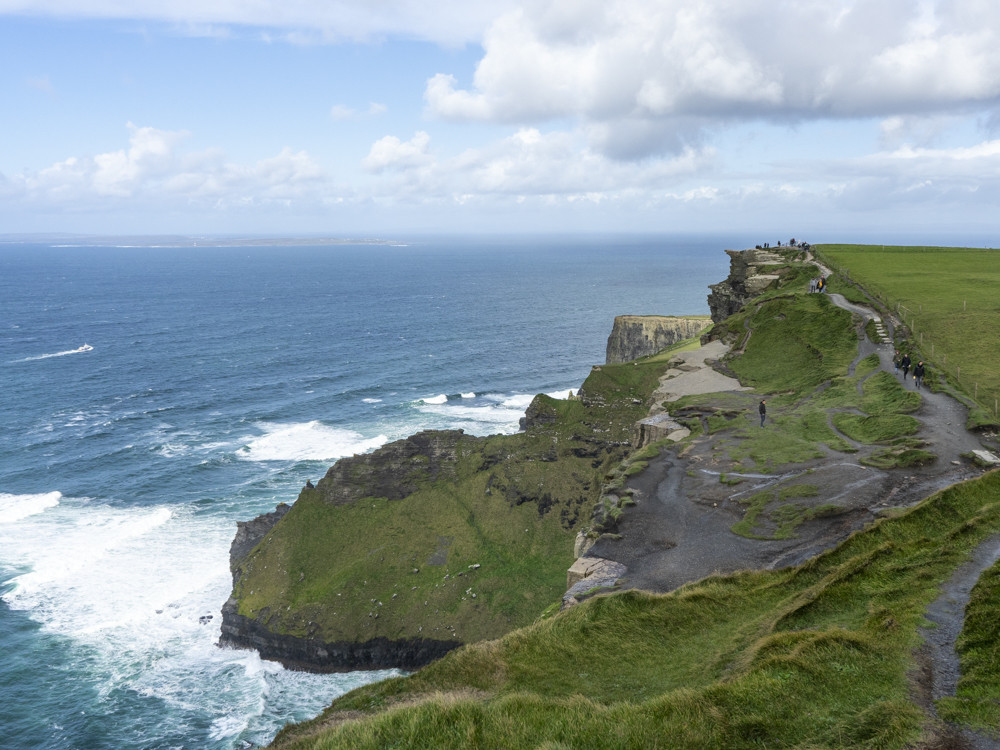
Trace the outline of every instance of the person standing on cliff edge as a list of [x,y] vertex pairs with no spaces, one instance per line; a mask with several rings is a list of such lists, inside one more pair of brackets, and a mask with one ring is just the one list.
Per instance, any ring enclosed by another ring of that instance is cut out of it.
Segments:
[[759,405],[760,425],[762,427],[764,426],[766,415],[766,400],[761,400]]

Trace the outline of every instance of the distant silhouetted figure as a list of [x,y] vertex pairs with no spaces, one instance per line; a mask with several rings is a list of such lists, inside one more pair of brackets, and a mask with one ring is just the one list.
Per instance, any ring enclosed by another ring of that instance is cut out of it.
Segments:
[[760,425],[762,427],[764,426],[766,415],[766,400],[761,400],[759,405]]

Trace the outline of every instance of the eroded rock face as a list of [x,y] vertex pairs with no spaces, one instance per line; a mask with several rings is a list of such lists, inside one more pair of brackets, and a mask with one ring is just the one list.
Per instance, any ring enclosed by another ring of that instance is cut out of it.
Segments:
[[234,577],[234,586],[237,580],[239,563],[247,557],[281,518],[291,509],[291,505],[282,502],[276,507],[275,511],[261,515],[249,521],[238,521],[236,534],[230,546],[230,568]]
[[349,504],[363,497],[385,497],[392,500],[400,500],[413,493],[421,483],[453,475],[457,454],[457,447],[464,434],[462,430],[425,431],[388,444],[371,453],[341,459],[334,464],[317,484],[315,489],[326,502],[337,505]]
[[783,260],[777,254],[764,250],[749,249],[740,251],[730,250],[725,251],[730,257],[730,273],[726,280],[709,286],[711,292],[708,299],[712,322],[719,323],[739,311],[748,301],[758,296],[773,285],[777,284],[779,277],[775,274],[770,273],[773,267],[783,264]]
[[623,315],[615,318],[612,332],[608,339],[606,351],[606,364],[623,363],[654,354],[678,342],[700,335],[713,322],[708,317],[643,316]]
[[401,640],[392,640],[381,637],[362,642],[337,641],[333,642],[274,633],[258,621],[239,614],[236,599],[231,596],[222,609],[223,618],[220,645],[256,649],[262,658],[279,662],[288,668],[319,672],[332,672],[394,668],[413,669],[426,665],[462,644],[458,641],[416,638]]

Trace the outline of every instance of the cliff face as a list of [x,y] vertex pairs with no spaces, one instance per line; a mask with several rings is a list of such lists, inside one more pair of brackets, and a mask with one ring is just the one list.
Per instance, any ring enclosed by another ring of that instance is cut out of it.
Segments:
[[771,271],[785,262],[777,254],[764,250],[749,249],[740,251],[730,250],[725,251],[730,257],[730,273],[726,280],[709,286],[711,292],[707,298],[713,323],[719,323],[740,310],[748,301],[758,296],[768,289],[778,284],[779,276]]
[[240,525],[231,549],[233,592],[223,608],[222,644],[257,649],[262,656],[294,667],[322,671],[421,666],[464,643],[494,638],[534,621],[542,610],[562,595],[576,533],[590,521],[604,478],[629,452],[632,426],[646,412],[645,402],[656,386],[655,365],[595,367],[578,396],[566,401],[538,395],[526,415],[525,433],[474,437],[457,430],[422,432],[363,455],[340,459],[315,486],[306,485],[294,504]]
[[606,351],[606,364],[614,364],[628,362],[654,354],[680,341],[698,336],[713,322],[710,318],[702,316],[683,317],[622,315],[615,318],[612,332],[608,339]]
[[396,668],[413,669],[426,665],[462,644],[457,640],[441,640],[417,638],[403,639],[374,638],[363,642],[343,641],[329,641],[313,637],[301,637],[274,632],[257,618],[248,618],[239,613],[237,600],[231,596],[222,609],[222,630],[220,645],[256,649],[262,658],[279,662],[289,668],[317,672],[332,672]]
[[363,497],[383,497],[393,500],[400,500],[411,494],[424,482],[445,478],[454,478],[457,446],[464,434],[461,430],[445,431],[425,431],[383,446],[373,453],[345,458],[334,464],[316,486],[316,490],[325,501],[334,505],[352,504]]
[[603,492],[631,450],[635,424],[647,415],[664,363],[634,361],[704,331],[710,319],[620,315],[609,340],[606,364],[594,367],[574,398],[562,400],[538,395],[527,410],[521,434],[474,437],[457,430],[421,432],[367,454],[338,460],[314,486],[307,484],[294,504],[239,525],[231,550],[233,593],[223,607],[222,644],[258,649],[262,656],[293,667],[323,671],[422,666],[463,643],[495,638],[533,621],[565,592],[566,570],[574,562],[573,543],[579,531],[590,529],[602,508]]
[[[250,617],[240,613],[239,594],[244,573],[254,573],[254,551],[293,507],[282,503],[273,511],[246,522],[239,522],[230,550],[230,566],[234,585],[233,592],[222,608],[221,645],[256,649],[263,658],[279,661],[289,667],[320,671],[344,671],[357,669],[416,668],[442,656],[462,642],[448,638],[408,638],[392,639],[380,636],[361,641],[325,639],[311,621],[302,635],[281,632],[281,627],[274,627],[275,613],[266,606]],[[415,492],[420,485],[443,476],[454,477],[458,443],[465,436],[461,430],[451,431],[425,431],[387,445],[372,453],[343,459],[332,466],[316,486],[304,488],[296,504],[319,503],[330,506],[350,505],[365,497],[379,497],[398,501]]]
[[[455,641],[438,641],[431,639],[412,639],[396,643],[385,638],[377,638],[364,642],[327,642],[320,639],[280,634],[269,629],[264,622],[267,618],[248,618],[239,613],[238,600],[234,593],[222,607],[221,645],[256,649],[262,658],[278,661],[289,667],[320,671],[340,671],[399,667],[416,668],[438,658],[460,644]],[[253,550],[292,508],[283,502],[273,511],[246,522],[237,522],[237,532],[230,547],[230,566],[234,583],[234,592],[242,573],[243,565]]]

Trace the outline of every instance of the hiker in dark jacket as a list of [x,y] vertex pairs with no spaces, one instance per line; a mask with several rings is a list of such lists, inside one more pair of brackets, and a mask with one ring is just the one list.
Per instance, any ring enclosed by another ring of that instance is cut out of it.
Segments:
[[904,382],[909,370],[911,362],[910,356],[908,354],[904,354],[900,362],[900,367],[903,372],[903,378]]
[[766,414],[766,400],[761,400],[759,406],[760,422],[760,426],[763,427],[765,422]]
[[918,361],[917,365],[914,368],[914,375],[913,375],[915,382],[917,388],[920,388],[924,378],[925,374],[925,367],[923,361]]

